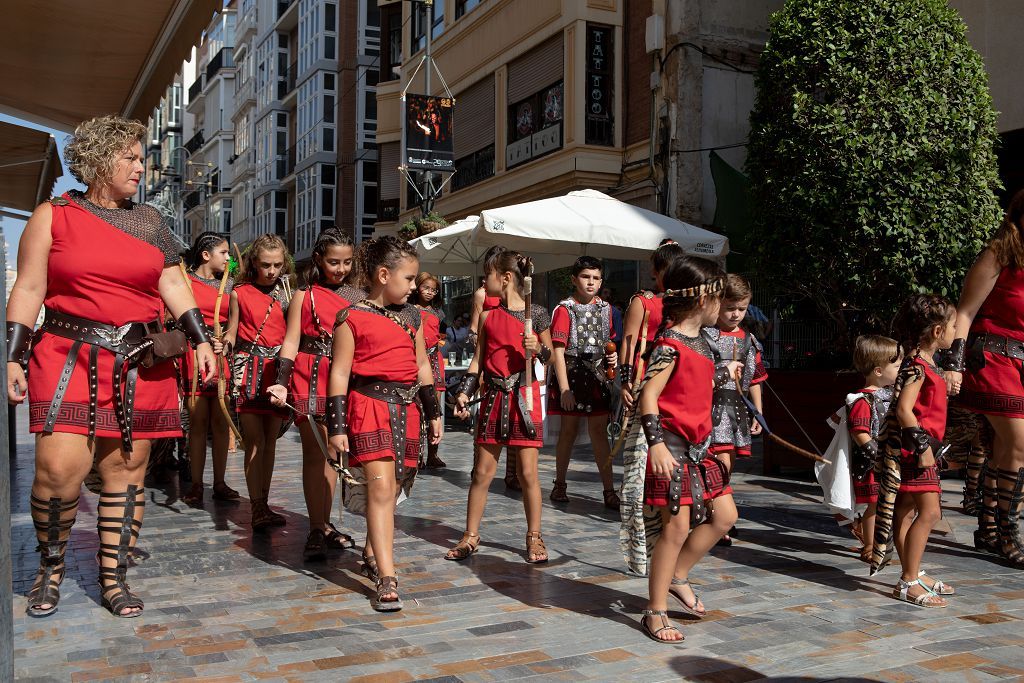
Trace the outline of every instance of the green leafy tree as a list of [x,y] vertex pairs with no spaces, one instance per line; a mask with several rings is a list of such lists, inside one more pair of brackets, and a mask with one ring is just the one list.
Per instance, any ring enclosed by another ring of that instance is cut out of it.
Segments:
[[983,61],[968,43],[961,17],[942,0],[789,0],[771,19],[769,40],[756,77],[757,101],[752,113],[748,168],[757,222],[758,268],[778,291],[810,298],[825,315],[837,320],[842,334],[884,328],[903,299],[914,292],[935,291],[956,299],[964,275],[999,221],[995,112],[992,107]]

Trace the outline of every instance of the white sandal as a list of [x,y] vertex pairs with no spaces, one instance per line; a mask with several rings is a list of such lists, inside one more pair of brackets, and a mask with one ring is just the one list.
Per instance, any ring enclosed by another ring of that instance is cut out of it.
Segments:
[[[926,586],[925,587],[932,592],[938,595],[947,596],[955,595],[956,593],[954,588],[935,578],[934,582],[930,588]],[[923,568],[918,574],[918,578],[926,576],[926,572]]]
[[[947,607],[946,601],[932,591],[919,579],[909,582],[900,579],[894,592],[893,597],[899,600],[922,607],[931,608],[943,608]],[[909,590],[915,585],[919,585],[926,591],[920,595],[915,597],[908,596]],[[935,602],[935,600],[941,600],[941,603]]]

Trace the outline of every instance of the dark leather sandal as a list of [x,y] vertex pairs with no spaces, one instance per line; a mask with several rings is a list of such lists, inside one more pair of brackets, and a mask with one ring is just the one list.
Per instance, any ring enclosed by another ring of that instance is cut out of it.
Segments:
[[540,531],[528,532],[526,539],[527,545],[527,562],[533,564],[538,564],[548,562],[548,554]]
[[251,526],[254,531],[258,531],[266,529],[273,526],[273,521],[270,515],[270,511],[265,500],[259,499],[253,499],[251,502]]
[[326,560],[326,553],[325,546],[326,536],[323,530],[319,529],[312,529],[309,533],[306,540],[303,552],[304,561],[322,561]]
[[240,494],[235,490],[230,487],[224,482],[214,483],[212,496],[214,500],[225,501],[235,501],[240,498]]
[[478,551],[480,540],[479,534],[467,532],[464,533],[462,538],[457,545],[450,549],[446,554],[445,560],[460,561],[465,560]]
[[355,543],[353,537],[338,530],[332,523],[328,522],[325,532],[326,539],[325,542],[325,548],[332,550],[347,550],[355,547]]
[[369,555],[363,550],[362,557],[362,564],[361,571],[367,578],[376,583],[380,577],[377,563],[374,555]]
[[185,493],[181,498],[182,502],[191,507],[202,507],[204,496],[204,484],[201,482],[193,482],[188,493]]
[[[392,576],[385,576],[377,579],[376,584],[376,593],[371,599],[371,604],[374,610],[381,612],[386,612],[399,611],[403,608],[403,604],[398,592],[398,582],[396,578]],[[394,598],[387,599],[385,596],[394,593]]]
[[[27,596],[26,615],[36,618],[48,616],[57,611],[60,598],[59,589],[66,573],[65,560],[65,552],[71,529],[75,522],[78,498],[66,503],[60,497],[51,497],[47,502],[31,494],[31,512],[38,542],[36,550],[41,553],[40,564],[34,584]],[[70,518],[64,518],[71,512]],[[50,605],[46,609],[41,605]]]
[[[127,491],[117,493],[101,492],[97,508],[97,528],[100,538],[99,558],[101,563],[98,576],[101,593],[101,605],[118,618],[133,618],[141,615],[145,603],[131,591],[125,579],[133,543],[138,537],[142,522],[135,519],[136,509],[145,506],[144,489],[130,484]],[[103,515],[104,508],[121,508],[121,516]],[[115,567],[102,567],[103,559],[114,560]],[[104,542],[104,537],[117,537],[117,543]],[[127,608],[135,611],[124,612]]]
[[619,510],[621,505],[620,499],[617,493],[614,489],[606,489],[603,491],[604,505],[607,509]]
[[557,481],[553,481],[553,487],[549,497],[551,501],[558,503],[568,503],[569,499],[567,495],[567,485],[565,482],[561,482]]
[[[680,630],[669,622],[666,611],[660,610],[655,610],[645,609],[642,611],[641,624],[642,630],[648,637],[657,642],[671,644],[675,644],[683,642],[685,638]],[[674,631],[682,636],[678,639],[670,640],[658,636],[665,631]],[[661,627],[652,630],[648,624],[648,617],[660,617]]]

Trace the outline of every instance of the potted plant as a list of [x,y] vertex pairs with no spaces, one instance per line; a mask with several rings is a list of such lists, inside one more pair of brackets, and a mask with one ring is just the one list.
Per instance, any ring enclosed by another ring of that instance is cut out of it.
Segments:
[[408,241],[433,232],[447,226],[446,220],[439,214],[435,212],[430,212],[425,216],[412,218],[405,223],[399,228],[397,233],[399,237]]

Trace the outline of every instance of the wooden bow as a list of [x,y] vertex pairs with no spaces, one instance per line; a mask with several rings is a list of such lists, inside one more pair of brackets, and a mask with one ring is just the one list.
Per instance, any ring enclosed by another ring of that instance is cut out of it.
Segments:
[[[532,259],[527,258],[527,273],[524,277],[524,284],[523,282],[525,304],[524,317],[524,341],[533,334],[532,305],[532,284],[533,264]],[[526,390],[526,406],[528,411],[533,411],[533,395],[532,386],[533,376],[532,351],[524,350],[525,359],[524,378],[524,383]]]
[[633,401],[633,409],[624,411],[622,426],[611,451],[612,459],[623,448],[628,432],[632,414],[639,408],[636,404],[639,398],[639,387],[644,375],[644,356],[646,352],[647,338],[649,326],[649,310],[645,308],[643,315],[639,339],[639,347],[630,390]]
[[[198,399],[199,364],[197,351],[191,351],[193,357],[191,383],[191,391],[188,400],[188,408],[191,413],[194,409]],[[179,268],[186,284],[194,295],[191,283],[191,279],[189,276],[183,258],[179,262]]]
[[[245,450],[245,445],[241,434],[233,419],[226,402],[226,388],[225,365],[230,368],[230,358],[227,348],[223,348],[223,366],[222,359],[217,358],[217,398],[222,413],[238,444]],[[229,269],[226,264],[219,285],[218,294],[215,303],[213,329],[214,337],[223,343],[222,334],[222,328],[219,316],[229,275]]]

